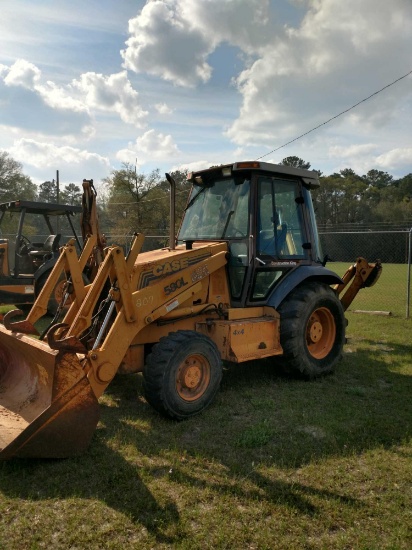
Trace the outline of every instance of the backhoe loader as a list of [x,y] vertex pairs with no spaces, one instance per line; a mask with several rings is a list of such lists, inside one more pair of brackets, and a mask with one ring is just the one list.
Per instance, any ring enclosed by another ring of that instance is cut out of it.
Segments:
[[[253,161],[215,167],[189,174],[192,187],[177,238],[174,233],[174,180],[166,174],[171,186],[171,230],[169,247],[142,253],[143,235],[136,233],[127,256],[119,246],[107,246],[90,283],[86,284],[82,275],[97,241],[89,239],[78,257],[73,240],[62,247],[56,265],[26,319],[18,321],[14,310],[8,313],[0,330],[0,457],[69,457],[83,452],[89,444],[99,418],[98,399],[118,372],[142,372],[146,401],[164,416],[179,420],[198,414],[213,401],[222,379],[222,361],[237,363],[269,357],[289,372],[311,379],[331,372],[340,358],[345,340],[345,311],[360,288],[372,286],[380,276],[381,265],[359,258],[342,278],[326,267],[321,255],[310,191],[319,186],[318,172]],[[46,314],[48,296],[63,273],[72,302],[60,322],[53,322],[45,335],[35,339],[37,321]]]
[[[82,211],[80,206],[21,200],[14,200],[0,204],[0,304],[14,304],[28,312],[33,304],[38,293],[49,275],[58,256],[62,227],[77,239],[80,248],[80,241],[73,223],[74,216]],[[47,233],[47,237],[40,242],[35,242],[32,237],[28,237],[29,231],[33,231],[34,227],[40,232]],[[50,303],[50,309],[54,304]]]

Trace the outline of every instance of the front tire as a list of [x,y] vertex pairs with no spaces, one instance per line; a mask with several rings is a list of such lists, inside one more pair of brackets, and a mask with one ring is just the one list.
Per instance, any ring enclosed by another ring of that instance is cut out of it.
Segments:
[[311,281],[298,286],[282,303],[278,310],[280,314],[280,340],[285,354],[280,358],[283,369],[288,373],[312,379],[332,372],[336,364],[341,357],[345,338],[345,319],[342,306],[335,292],[327,284]]
[[213,400],[219,388],[222,376],[222,362],[218,349],[212,340],[205,335],[192,331],[178,331],[160,339],[159,343],[154,345],[143,370],[145,398],[159,412],[168,417],[180,420],[196,415],[206,408]]

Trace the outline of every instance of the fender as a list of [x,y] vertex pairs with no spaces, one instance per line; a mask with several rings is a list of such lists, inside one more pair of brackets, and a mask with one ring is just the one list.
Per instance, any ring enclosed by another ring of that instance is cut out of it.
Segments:
[[292,270],[285,276],[275,288],[268,298],[267,305],[275,308],[278,308],[281,303],[298,285],[307,280],[315,280],[325,283],[329,285],[334,284],[341,284],[342,280],[336,273],[320,265],[313,265],[311,266],[299,266],[299,269]]
[[53,257],[48,260],[41,265],[36,271],[34,274],[35,284],[36,285],[38,280],[41,278],[44,273],[49,272],[52,270],[59,256],[59,252],[55,252],[54,254],[53,252]]

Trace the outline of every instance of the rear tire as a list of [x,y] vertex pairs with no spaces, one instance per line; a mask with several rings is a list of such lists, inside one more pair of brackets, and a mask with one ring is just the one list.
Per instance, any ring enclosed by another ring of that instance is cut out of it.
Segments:
[[278,310],[280,314],[280,340],[285,354],[279,358],[283,368],[288,373],[311,379],[330,373],[341,357],[345,338],[345,319],[342,306],[336,294],[328,285],[318,282],[307,282],[296,288],[291,293],[282,303]]
[[143,370],[144,384],[144,390],[147,401],[159,412],[168,417],[180,420],[196,415],[206,408],[213,400],[219,388],[222,376],[222,362],[218,349],[212,340],[206,336],[194,331],[178,331],[160,339],[159,343],[154,345]]

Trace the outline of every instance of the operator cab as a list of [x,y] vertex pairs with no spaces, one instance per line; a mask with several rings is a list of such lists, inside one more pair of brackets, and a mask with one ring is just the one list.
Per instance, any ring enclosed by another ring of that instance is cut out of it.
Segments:
[[265,304],[278,282],[299,265],[321,265],[319,244],[315,218],[309,190],[319,187],[318,172],[255,161],[231,164],[189,174],[188,178],[192,183],[192,188],[178,236],[178,242],[186,242],[189,247],[193,242],[210,241],[227,241],[229,250],[228,270],[232,307],[241,307]]
[[[33,278],[34,274],[44,263],[57,256],[63,231],[74,236],[79,247],[81,246],[76,230],[73,224],[72,219],[76,213],[81,213],[83,209],[79,206],[20,200],[16,200],[0,204],[0,271],[1,285],[11,284],[16,282],[6,278],[19,279]],[[40,235],[42,240],[32,241],[32,235]]]

